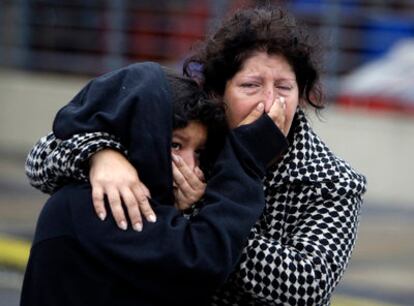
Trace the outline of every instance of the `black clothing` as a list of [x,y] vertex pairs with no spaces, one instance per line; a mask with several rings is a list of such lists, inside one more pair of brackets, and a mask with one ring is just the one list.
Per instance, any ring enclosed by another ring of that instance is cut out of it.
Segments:
[[171,161],[172,107],[170,89],[166,79],[164,71],[160,65],[150,62],[145,62],[128,66],[101,76],[91,81],[64,107],[57,114],[53,124],[53,132],[59,139],[67,139],[75,134],[83,132],[106,132],[117,137],[128,150],[128,159],[139,172],[140,178],[151,191],[156,200],[162,203],[171,202],[173,198]]
[[[39,218],[22,291],[21,305],[200,305],[206,304],[216,289],[222,285],[237,263],[250,231],[262,212],[265,202],[262,182],[267,164],[282,152],[287,146],[286,139],[266,114],[253,124],[237,128],[228,135],[225,145],[213,169],[204,197],[205,205],[196,216],[187,221],[173,206],[170,151],[171,133],[171,107],[167,88],[160,68],[157,64],[145,63],[131,66],[92,81],[66,108],[59,112],[60,119],[55,121],[55,134],[61,137],[69,137],[79,129],[93,131],[102,130],[116,135],[125,141],[129,149],[129,158],[140,171],[140,176],[151,191],[153,208],[157,216],[157,222],[145,224],[143,232],[139,233],[132,230],[123,231],[117,228],[111,215],[103,222],[96,217],[92,204],[91,190],[88,184],[82,183],[66,186],[57,191],[45,205]],[[108,89],[121,91],[126,81],[126,92],[110,95],[103,92]],[[162,95],[153,95],[147,92],[154,91],[161,87]],[[134,124],[141,124],[144,117],[146,123],[138,128]],[[99,110],[94,108],[94,103],[101,103]],[[136,83],[143,85],[135,92]],[[70,124],[70,132],[65,130]]]

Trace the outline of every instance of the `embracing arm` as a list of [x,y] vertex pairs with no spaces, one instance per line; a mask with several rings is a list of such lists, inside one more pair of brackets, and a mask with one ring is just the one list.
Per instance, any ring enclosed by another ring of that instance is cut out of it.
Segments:
[[302,212],[290,234],[283,240],[275,240],[261,233],[255,228],[252,232],[247,246],[244,250],[238,271],[233,275],[235,283],[246,292],[249,297],[262,301],[267,305],[278,305],[286,303],[290,305],[301,305],[305,302],[314,305],[325,305],[329,300],[332,293],[343,274],[349,262],[355,243],[362,201],[361,194],[350,192],[340,195],[337,191],[342,187],[351,182],[338,182],[334,184],[314,186],[313,192],[320,195],[314,202],[307,204],[306,211]]
[[88,132],[90,133],[74,134],[71,138],[64,140],[58,139],[52,132],[46,136],[41,138],[30,151],[26,159],[25,170],[30,183],[34,187],[46,193],[53,193],[64,184],[70,181],[79,180],[88,181],[89,169],[87,165],[91,156],[102,149],[109,148],[126,153],[125,149],[116,137],[104,132]]

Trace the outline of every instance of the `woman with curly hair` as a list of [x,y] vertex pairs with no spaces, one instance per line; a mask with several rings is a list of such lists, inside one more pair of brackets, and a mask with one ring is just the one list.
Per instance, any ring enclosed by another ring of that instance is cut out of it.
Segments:
[[[315,43],[294,18],[278,8],[267,7],[240,10],[229,17],[184,64],[184,73],[197,80],[208,94],[222,101],[230,129],[237,127],[256,108],[263,108],[265,113],[272,113],[272,118],[289,143],[288,149],[267,169],[264,183],[265,209],[252,229],[240,259],[232,274],[213,296],[210,303],[214,305],[329,305],[332,294],[347,266],[355,243],[362,201],[366,183],[365,177],[357,172],[346,162],[334,154],[312,130],[305,114],[307,108],[323,109],[323,105]],[[95,194],[94,208],[98,214],[107,214],[102,201],[105,193],[112,198],[115,189],[116,196],[111,208],[118,224],[127,219],[121,209],[120,198],[127,202],[124,191],[142,184],[136,171],[121,154],[107,149],[120,144],[112,139],[103,139],[105,149],[91,156],[90,178]],[[141,214],[152,220],[156,216],[144,199],[143,192],[130,204],[140,208],[140,213],[129,213],[130,220],[140,220]],[[86,178],[88,170],[70,166],[65,176],[75,176],[80,172]],[[178,182],[178,188],[183,189],[192,183],[185,180]],[[32,177],[32,182],[37,185],[37,181],[44,182],[46,177]],[[85,150],[90,144],[77,145],[75,141],[74,145]],[[46,180],[54,184],[56,178],[51,175]],[[46,168],[51,166],[45,163],[41,166]]]
[[[98,219],[93,210],[91,189],[88,182],[67,183],[51,196],[42,210],[38,220],[22,290],[21,305],[178,305],[204,304],[231,272],[238,260],[251,228],[263,210],[264,202],[262,181],[266,167],[287,145],[283,135],[269,116],[253,116],[240,127],[229,132],[223,144],[225,125],[223,107],[209,99],[193,80],[173,74],[156,63],[138,63],[106,74],[93,80],[67,105],[58,112],[54,126],[54,133],[63,139],[77,135],[78,131],[102,131],[117,136],[127,150],[127,158],[140,172],[140,176],[152,194],[151,205],[159,219],[147,225],[144,232],[133,223],[134,230],[120,231],[110,215],[103,223]],[[179,193],[185,191],[179,186],[173,188],[173,179],[179,183],[181,179],[192,179],[192,201],[196,202],[203,196],[204,209],[191,218],[182,213],[191,203]],[[199,167],[209,167],[208,182],[204,183]],[[217,156],[215,144],[220,144],[220,152]],[[44,142],[55,141],[51,135]],[[252,114],[261,113],[253,109]]]

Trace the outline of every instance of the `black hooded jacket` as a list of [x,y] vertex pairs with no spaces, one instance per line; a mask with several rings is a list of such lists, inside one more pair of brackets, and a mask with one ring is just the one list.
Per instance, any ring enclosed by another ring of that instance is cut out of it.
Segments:
[[173,207],[171,163],[172,108],[169,88],[162,68],[156,63],[143,63],[129,66],[93,80],[66,106],[59,112],[54,123],[54,132],[57,137],[65,139],[78,132],[105,131],[118,136],[128,149],[128,158],[139,171],[142,180],[150,190],[152,197],[151,203],[157,216],[157,223],[145,223],[141,234],[130,229],[123,231],[117,228],[111,215],[103,222],[97,218],[93,209],[90,185],[83,183],[67,185],[56,192],[47,202],[40,214],[22,289],[21,305],[78,305],[203,305],[234,269],[252,227],[261,214],[265,204],[262,181],[267,165],[287,147],[286,139],[266,114],[252,124],[240,127],[230,132],[211,174],[204,197],[205,205],[196,216],[189,220]]

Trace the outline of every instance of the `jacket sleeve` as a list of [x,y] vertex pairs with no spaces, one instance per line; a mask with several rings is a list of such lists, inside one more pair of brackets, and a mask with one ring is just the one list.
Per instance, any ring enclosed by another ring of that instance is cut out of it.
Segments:
[[[168,124],[170,115],[168,86],[166,85],[160,66],[153,63],[142,63],[128,66],[93,79],[77,93],[70,102],[58,111],[53,124],[53,132],[38,142],[29,154],[26,164],[26,173],[33,186],[47,193],[52,193],[66,182],[73,180],[85,180],[88,176],[85,165],[91,155],[104,148],[113,148],[126,154],[125,146],[131,152],[131,142],[134,142],[137,129],[142,132],[136,137],[138,143],[147,146],[153,143],[160,149],[160,143],[148,138],[152,135],[163,135],[159,129],[170,137],[171,133],[164,127]],[[148,129],[154,133],[145,133]],[[165,150],[171,150],[168,145]]]
[[[270,238],[256,227],[252,230],[247,247],[243,251],[240,266],[232,277],[231,283],[239,288],[243,288],[245,294],[251,299],[261,301],[266,305],[327,305],[334,289],[342,276],[351,256],[355,243],[362,201],[361,193],[352,192],[352,186],[356,186],[355,182],[345,181],[333,183],[313,185],[313,192],[319,196],[307,205],[307,210],[302,212],[291,235],[284,241],[278,241]],[[218,305],[224,305],[226,290],[223,290],[217,298]],[[346,193],[339,192],[345,185],[350,191]]]
[[91,200],[90,189],[86,188],[80,192],[68,191],[72,198],[68,206],[72,211],[73,225],[82,246],[94,257],[114,273],[150,294],[165,294],[170,297],[172,304],[187,304],[195,301],[204,302],[226,279],[237,263],[250,231],[263,209],[265,203],[262,182],[266,165],[277,155],[287,147],[286,139],[266,115],[252,125],[239,128],[230,133],[220,157],[213,168],[212,175],[207,185],[204,201],[205,205],[196,216],[189,220],[183,217],[170,205],[159,205],[153,203],[158,218],[157,222],[146,224],[143,232],[139,233],[129,230],[123,232],[116,228],[114,220],[110,217],[103,223],[95,217],[84,218],[84,216],[94,216],[92,205],[82,202],[79,197]]
[[76,180],[88,181],[88,171],[87,162],[93,154],[105,148],[110,148],[126,153],[126,151],[117,138],[104,132],[93,132],[89,133],[76,134],[66,140],[58,139],[52,132],[46,136],[41,138],[34,146],[28,154],[25,165],[25,171],[30,184],[43,192],[51,194],[66,183]]

